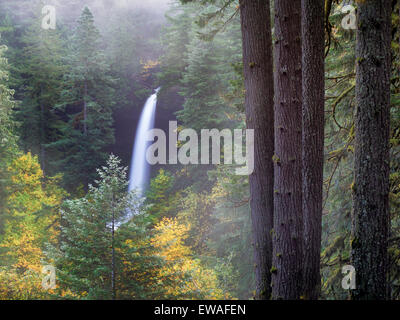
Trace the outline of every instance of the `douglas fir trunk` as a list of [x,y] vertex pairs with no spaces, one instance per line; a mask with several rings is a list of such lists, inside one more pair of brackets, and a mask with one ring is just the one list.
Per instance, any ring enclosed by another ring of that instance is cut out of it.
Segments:
[[248,129],[254,129],[255,163],[254,172],[250,177],[251,206],[253,230],[256,283],[256,299],[269,299],[271,294],[270,284],[271,278],[270,274],[272,251],[271,231],[273,226],[273,166],[272,159],[274,147],[273,83],[272,45],[270,19],[270,2],[266,0],[240,0],[240,7],[243,47],[243,57],[245,84],[245,104]]
[[303,295],[305,299],[318,299],[321,286],[320,271],[321,234],[323,179],[324,129],[324,31],[324,0],[302,0],[302,29],[303,65],[302,75],[303,89],[303,205],[304,231],[304,271],[303,278],[304,284]]
[[355,178],[353,191],[354,195],[354,205],[352,247],[352,262],[356,272],[356,290],[352,291],[352,299],[387,299],[387,246],[389,223],[388,196],[389,192],[389,152],[390,106],[391,34],[391,0],[367,0],[358,2],[358,25],[356,51],[356,103],[357,107],[355,121]]
[[274,221],[273,240],[274,248],[272,272],[272,295],[274,299],[300,299],[302,287],[302,276],[303,256],[302,252],[303,240],[302,197],[302,58],[301,35],[301,0],[275,0],[275,7],[275,150],[274,161],[275,165],[274,210]]

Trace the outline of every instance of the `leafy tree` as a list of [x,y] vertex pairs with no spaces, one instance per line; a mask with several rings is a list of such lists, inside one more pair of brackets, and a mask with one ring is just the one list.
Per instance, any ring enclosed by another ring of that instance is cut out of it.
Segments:
[[184,244],[187,238],[190,225],[182,224],[176,219],[172,219],[164,218],[155,228],[156,233],[152,240],[153,246],[158,250],[158,254],[166,260],[166,265],[160,271],[160,276],[175,280],[179,284],[172,286],[166,284],[166,292],[176,298],[191,299],[219,299],[230,298],[218,286],[217,277],[213,271],[202,266],[199,260],[194,259],[191,251],[189,247]]
[[197,255],[203,255],[208,253],[207,246],[207,240],[212,228],[216,221],[213,215],[214,208],[216,204],[214,199],[211,198],[209,194],[205,192],[201,193],[196,193],[189,189],[183,193],[182,202],[181,200],[180,209],[177,216],[186,224],[191,226],[187,243]]
[[7,200],[7,207],[5,221],[5,231],[0,240],[1,265],[0,269],[1,282],[6,281],[10,283],[2,287],[2,296],[9,290],[7,298],[24,299],[31,299],[44,297],[45,293],[41,287],[41,271],[46,257],[43,251],[46,243],[55,243],[57,239],[57,228],[59,220],[58,209],[66,193],[56,185],[59,177],[50,178],[45,180],[37,158],[29,153],[14,159],[8,169],[11,176],[11,183],[8,187],[10,194]]

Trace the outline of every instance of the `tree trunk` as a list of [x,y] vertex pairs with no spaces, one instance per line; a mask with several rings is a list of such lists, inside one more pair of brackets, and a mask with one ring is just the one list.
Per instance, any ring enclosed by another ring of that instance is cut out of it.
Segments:
[[84,104],[84,111],[83,109],[84,117],[84,135],[87,136],[87,104],[86,100],[87,96],[87,83],[85,80],[84,87],[84,96],[83,100]]
[[112,268],[111,273],[112,296],[112,300],[115,300],[116,298],[115,276],[115,221],[114,202],[114,195],[113,197],[111,211],[112,209],[112,246],[111,244],[112,250]]
[[272,272],[272,294],[274,299],[300,299],[302,287],[302,273],[303,257],[302,253],[303,239],[302,198],[302,75],[301,18],[301,0],[275,0],[275,109],[275,150],[274,161],[275,165],[274,210],[274,223],[273,242],[274,248]]
[[255,163],[254,171],[250,178],[251,205],[253,232],[256,284],[255,299],[269,299],[271,295],[271,277],[270,273],[272,256],[272,242],[271,231],[273,227],[273,164],[272,160],[274,144],[273,87],[273,77],[272,44],[270,18],[270,0],[240,0],[240,8],[243,48],[243,57],[245,84],[246,93],[245,98],[247,129],[254,129]]
[[324,0],[302,0],[302,46],[303,50],[302,65],[303,99],[303,193],[304,245],[304,271],[303,278],[304,284],[303,295],[305,299],[318,299],[321,285],[320,272],[320,263],[322,219],[323,181],[324,137],[324,97],[325,93],[324,78]]
[[387,282],[386,278],[388,269],[387,246],[389,227],[389,207],[388,203],[389,185],[389,140],[390,118],[390,81],[391,59],[391,0],[367,0],[358,2],[358,25],[356,51],[357,64],[356,69],[356,103],[357,107],[355,119],[355,178],[353,191],[354,201],[352,248],[351,258],[356,271],[356,290],[352,291],[352,298],[357,300],[374,299],[387,299]]
[[46,133],[45,126],[46,122],[45,117],[45,109],[43,101],[41,101],[40,104],[40,126],[41,130],[40,137],[40,162],[42,171],[44,176],[46,175],[46,164],[45,166],[46,157],[45,142],[46,136],[45,131]]

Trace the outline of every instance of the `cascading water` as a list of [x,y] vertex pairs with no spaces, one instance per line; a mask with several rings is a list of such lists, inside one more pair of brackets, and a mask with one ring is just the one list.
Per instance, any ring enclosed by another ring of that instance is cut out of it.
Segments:
[[154,128],[155,115],[157,100],[157,95],[160,89],[159,87],[148,99],[145,104],[140,118],[136,134],[130,169],[129,191],[136,190],[139,196],[142,196],[148,182],[150,167],[146,160],[146,150],[150,143],[146,139],[147,132]]

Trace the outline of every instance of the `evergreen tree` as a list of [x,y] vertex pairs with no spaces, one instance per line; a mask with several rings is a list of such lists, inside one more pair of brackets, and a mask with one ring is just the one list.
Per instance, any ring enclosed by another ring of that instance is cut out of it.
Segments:
[[188,64],[188,46],[192,37],[191,31],[193,27],[193,22],[194,10],[193,6],[187,5],[184,6],[174,3],[166,14],[167,22],[167,26],[163,29],[161,41],[164,49],[164,53],[161,57],[161,71],[158,76],[160,81],[163,85],[163,89],[179,85],[183,77],[183,74]]
[[48,146],[52,148],[56,148],[61,156],[52,164],[62,169],[66,173],[64,178],[66,185],[70,188],[76,187],[77,183],[81,183],[85,186],[94,179],[95,169],[105,162],[107,149],[114,141],[114,134],[112,112],[114,104],[114,80],[110,75],[110,69],[105,57],[104,51],[102,47],[100,35],[95,25],[93,16],[86,6],[79,19],[76,30],[72,38],[66,63],[69,69],[63,80],[64,84],[59,103],[56,107],[65,114],[69,119],[68,125],[62,126],[60,138]]
[[[120,289],[122,297],[129,297],[125,289],[131,286],[143,287],[145,282],[151,280],[144,276],[131,279],[123,278],[136,270],[150,269],[159,263],[156,258],[152,258],[151,249],[145,250],[147,237],[145,225],[149,221],[141,214],[133,220],[121,226],[121,232],[117,227],[129,211],[140,213],[141,200],[137,199],[136,194],[126,192],[128,185],[126,178],[127,168],[120,167],[120,160],[112,154],[107,162],[107,166],[97,170],[100,179],[95,181],[96,186],[90,185],[88,194],[84,198],[66,201],[62,207],[62,214],[59,250],[53,250],[53,255],[60,270],[59,274],[61,289],[65,291],[69,290],[75,295],[81,298],[92,299],[117,299]],[[143,298],[143,293],[137,292],[130,295]],[[142,266],[135,266],[134,262],[141,262]],[[130,264],[133,268],[129,268],[125,264]],[[134,240],[135,247],[130,246]],[[142,253],[143,255],[138,257],[137,253]],[[149,252],[147,257],[145,252]]]
[[7,186],[10,182],[10,176],[7,169],[12,159],[17,154],[17,138],[15,134],[15,124],[12,118],[12,111],[16,104],[13,98],[14,91],[9,88],[8,83],[8,64],[7,60],[4,56],[4,52],[7,50],[7,46],[0,46],[0,233],[2,232],[5,207],[5,203],[8,193]]
[[[185,71],[182,79],[183,89],[181,93],[185,98],[183,109],[177,113],[178,119],[183,122],[186,126],[198,131],[205,128],[219,128],[223,126],[222,122],[226,119],[223,113],[224,107],[221,101],[217,99],[219,80],[219,74],[216,69],[217,64],[215,60],[216,54],[216,48],[214,43],[203,41],[194,36],[191,42],[188,46],[189,51],[188,58],[188,66]],[[211,118],[208,116],[213,113],[215,115]]]
[[[21,59],[17,65],[17,69],[20,76],[18,80],[21,88],[19,95],[23,97],[16,114],[16,119],[20,124],[20,140],[23,151],[31,151],[36,154],[40,155],[40,161],[42,169],[46,174],[48,161],[54,157],[54,153],[46,157],[46,145],[57,140],[60,134],[58,127],[60,126],[61,120],[55,109],[55,105],[59,102],[62,76],[66,70],[61,57],[66,53],[63,49],[64,44],[60,37],[58,29],[54,30],[46,30],[41,27],[42,16],[36,16],[32,23],[21,38],[21,45],[23,46]],[[57,170],[50,170],[54,173]]]
[[170,217],[176,214],[177,209],[179,202],[179,196],[173,193],[174,177],[168,172],[160,168],[159,174],[155,178],[151,180],[149,189],[146,193],[146,198],[145,202],[148,206],[146,211],[153,220],[157,221],[165,217]]

